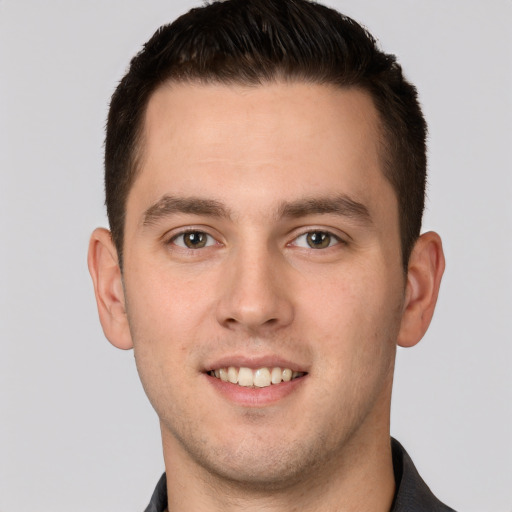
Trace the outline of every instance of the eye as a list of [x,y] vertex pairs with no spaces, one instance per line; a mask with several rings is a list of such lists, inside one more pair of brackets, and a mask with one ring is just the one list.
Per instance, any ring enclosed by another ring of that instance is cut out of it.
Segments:
[[303,234],[299,236],[293,241],[293,245],[300,247],[306,248],[319,249],[324,249],[340,243],[340,239],[331,233],[325,231],[315,230]]
[[190,249],[201,249],[210,246],[215,245],[216,241],[212,236],[202,231],[192,230],[194,231],[188,231],[175,236],[169,241],[179,247]]

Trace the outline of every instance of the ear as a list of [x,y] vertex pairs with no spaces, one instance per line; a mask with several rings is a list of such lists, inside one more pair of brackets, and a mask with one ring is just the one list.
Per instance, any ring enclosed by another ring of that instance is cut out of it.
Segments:
[[401,325],[397,342],[400,347],[411,347],[418,343],[425,333],[432,319],[445,266],[445,260],[441,240],[438,234],[433,232],[429,232],[420,236],[414,247],[409,260],[404,306]]
[[103,228],[98,228],[92,233],[89,245],[88,258],[88,268],[93,281],[99,316],[104,333],[108,340],[116,347],[122,349],[129,349],[133,347],[126,313],[124,292],[121,272],[118,261],[117,252],[112,240],[110,231]]

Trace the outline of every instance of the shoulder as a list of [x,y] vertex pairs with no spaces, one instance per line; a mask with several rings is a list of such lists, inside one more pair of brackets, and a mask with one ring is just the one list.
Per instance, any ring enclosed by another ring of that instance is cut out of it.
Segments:
[[144,512],[165,512],[167,508],[167,495],[166,474],[164,473],[160,478],[156,486],[152,496],[150,502]]
[[394,471],[397,490],[391,512],[404,512],[413,510],[416,512],[455,512],[453,509],[447,506],[437,499],[417,471],[412,460],[402,445],[394,439],[391,439]]

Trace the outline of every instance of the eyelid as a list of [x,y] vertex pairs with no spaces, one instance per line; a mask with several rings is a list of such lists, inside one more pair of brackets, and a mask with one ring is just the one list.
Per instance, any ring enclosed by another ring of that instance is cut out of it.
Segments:
[[[318,231],[310,231],[297,236],[292,242],[293,246],[308,250],[312,250],[319,251],[329,249],[343,242],[337,236],[333,234],[328,232]],[[314,247],[310,246],[306,240],[305,240],[303,244],[298,244],[298,239],[305,238],[312,233],[316,233],[323,233],[327,235],[331,238],[328,245],[325,247]]]
[[[166,233],[162,238],[166,245],[171,245],[180,249],[188,251],[195,251],[201,249],[205,249],[213,246],[223,244],[219,240],[220,236],[213,234],[211,229],[205,226],[198,226],[190,225],[179,228],[176,228]],[[211,239],[215,242],[214,244],[210,243],[202,248],[193,249],[185,246],[186,245],[179,245],[175,243],[175,240],[182,236],[186,235],[188,233],[197,233],[202,233]]]
[[[176,235],[170,240],[175,245],[186,250],[196,250],[203,249],[210,246],[215,245],[215,239],[210,235],[206,233],[202,232],[201,233],[206,236],[206,241],[204,246],[196,247],[188,247],[185,243],[181,244],[176,241],[185,236],[191,232],[187,232]],[[198,233],[197,231],[192,233]]]
[[[327,246],[324,250],[341,244],[345,245],[348,244],[351,239],[349,235],[336,229],[317,226],[308,226],[308,227],[299,229],[294,232],[291,236],[291,241],[286,245],[291,246],[297,246],[294,242],[299,238],[315,232],[324,233],[330,236],[335,239],[337,243]],[[306,249],[312,249],[314,248],[308,247]],[[317,251],[321,249],[319,249],[313,249]]]

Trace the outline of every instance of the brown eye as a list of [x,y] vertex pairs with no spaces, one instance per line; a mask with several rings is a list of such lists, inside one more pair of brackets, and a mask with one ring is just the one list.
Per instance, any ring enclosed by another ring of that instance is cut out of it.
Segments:
[[328,231],[314,230],[305,233],[297,237],[292,243],[293,246],[309,249],[324,249],[343,243],[341,239]]
[[180,247],[191,249],[200,249],[208,246],[213,244],[214,240],[211,236],[204,232],[200,231],[189,231],[176,236],[171,240],[174,244]]
[[333,241],[333,237],[329,233],[320,231],[313,231],[306,234],[306,241],[309,247],[315,249],[321,249],[329,247]]

